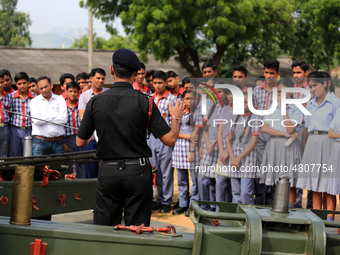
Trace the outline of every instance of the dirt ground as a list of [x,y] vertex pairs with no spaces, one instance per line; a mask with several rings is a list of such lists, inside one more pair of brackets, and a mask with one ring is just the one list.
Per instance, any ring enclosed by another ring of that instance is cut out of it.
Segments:
[[[172,210],[170,213],[164,214],[159,213],[159,210],[154,210],[151,218],[152,220],[162,222],[169,224],[170,223],[174,225],[181,226],[190,229],[194,230],[194,225],[191,220],[190,217],[186,217],[184,214],[178,215],[172,215]],[[177,176],[177,172],[175,168],[174,175],[174,187],[173,202],[172,207],[178,200],[178,193]],[[191,180],[191,178],[189,174],[189,180]],[[190,182],[190,188],[191,186],[191,181]]]

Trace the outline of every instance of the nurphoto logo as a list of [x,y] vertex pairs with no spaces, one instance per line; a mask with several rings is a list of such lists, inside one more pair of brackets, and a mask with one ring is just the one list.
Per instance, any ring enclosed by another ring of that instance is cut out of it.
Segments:
[[[287,87],[282,89],[281,94],[281,114],[284,115],[286,114],[286,109],[288,104],[293,104],[301,110],[304,115],[311,115],[311,113],[307,110],[303,104],[307,103],[310,99],[311,95],[308,89],[300,88],[291,88]],[[229,89],[233,96],[233,115],[244,114],[244,98],[245,96],[241,89],[238,86],[229,84],[217,84],[213,87],[216,89]],[[259,110],[254,107],[253,102],[253,88],[247,87],[248,106],[251,113],[262,116],[268,115],[273,113],[277,107],[278,103],[277,101],[278,97],[278,93],[276,87],[272,89],[273,96],[272,103],[269,109],[265,110]],[[207,94],[202,94],[202,105],[201,112],[203,115],[207,114]],[[305,97],[297,99],[298,98],[286,98],[286,93],[300,93],[305,95]]]

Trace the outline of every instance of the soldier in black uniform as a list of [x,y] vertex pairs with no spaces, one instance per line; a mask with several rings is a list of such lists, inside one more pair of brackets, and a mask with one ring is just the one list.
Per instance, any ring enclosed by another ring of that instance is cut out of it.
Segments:
[[[146,142],[149,106],[149,98],[133,88],[132,83],[140,67],[140,63],[135,53],[127,49],[119,49],[113,54],[112,59],[113,64],[110,69],[115,81],[111,89],[93,97],[88,103],[77,136],[77,146],[82,147],[87,146],[87,141],[96,129],[99,140],[97,147],[97,156],[101,158],[102,162],[99,172],[94,213],[94,223],[100,225],[116,225],[121,223],[122,211],[124,207],[124,215],[125,225],[137,225],[144,224],[148,226],[150,222],[152,207],[152,178],[151,167],[148,159],[151,155],[151,151]],[[153,102],[152,116],[149,121],[149,129],[154,136],[168,146],[173,146],[178,136],[180,123],[184,108],[183,103],[179,100],[174,108],[169,105],[172,118],[170,128]]]

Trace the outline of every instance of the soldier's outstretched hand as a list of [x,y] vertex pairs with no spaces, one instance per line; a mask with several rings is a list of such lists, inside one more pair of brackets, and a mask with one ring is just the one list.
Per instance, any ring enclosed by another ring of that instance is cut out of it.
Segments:
[[172,103],[168,103],[169,109],[170,114],[172,118],[179,118],[177,119],[181,120],[184,113],[185,106],[183,102],[181,100],[177,100],[176,104],[173,108],[171,104]]

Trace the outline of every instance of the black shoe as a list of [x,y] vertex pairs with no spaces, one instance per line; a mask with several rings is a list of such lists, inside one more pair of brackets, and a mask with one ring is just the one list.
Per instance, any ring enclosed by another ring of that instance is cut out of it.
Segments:
[[174,210],[173,210],[172,214],[174,215],[178,215],[183,213],[187,211],[188,207],[180,207],[178,208]]
[[161,208],[160,204],[155,202],[153,202],[152,205],[152,210],[157,210]]
[[169,205],[162,205],[161,210],[160,208],[160,213],[169,213],[171,210],[171,206]]
[[177,201],[177,202],[173,207],[173,209],[175,209],[179,208],[179,201]]
[[188,217],[190,216],[190,209],[187,209],[185,213],[185,216]]

